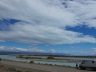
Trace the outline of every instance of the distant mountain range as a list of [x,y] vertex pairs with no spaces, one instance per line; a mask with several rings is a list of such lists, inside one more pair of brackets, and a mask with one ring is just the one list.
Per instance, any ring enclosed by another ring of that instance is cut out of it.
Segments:
[[68,54],[62,53],[47,53],[35,52],[11,52],[7,51],[9,52],[5,51],[0,51],[0,55],[7,55],[11,54],[22,55],[28,55],[41,56],[70,56]]

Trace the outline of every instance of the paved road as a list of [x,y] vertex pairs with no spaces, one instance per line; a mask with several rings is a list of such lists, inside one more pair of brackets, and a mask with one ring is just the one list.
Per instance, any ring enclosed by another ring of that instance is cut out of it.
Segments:
[[8,61],[1,61],[1,64],[4,64],[16,66],[28,68],[41,70],[53,72],[96,72],[96,71],[92,71],[84,70],[79,70],[72,68],[67,68],[54,66],[42,65],[33,64],[25,63],[18,62]]

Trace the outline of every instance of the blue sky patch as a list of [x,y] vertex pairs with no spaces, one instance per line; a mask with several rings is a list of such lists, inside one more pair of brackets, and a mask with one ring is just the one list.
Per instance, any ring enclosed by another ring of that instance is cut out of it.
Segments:
[[96,37],[96,28],[92,27],[90,28],[85,25],[81,25],[83,26],[70,27],[66,27],[66,30],[77,32],[82,33],[85,35],[89,35],[95,37]]

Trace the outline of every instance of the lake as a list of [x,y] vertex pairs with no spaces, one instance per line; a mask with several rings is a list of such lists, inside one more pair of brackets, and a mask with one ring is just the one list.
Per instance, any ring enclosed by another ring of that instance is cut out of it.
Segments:
[[[60,61],[55,60],[57,61],[46,60],[42,60],[32,59],[28,59],[16,58],[16,56],[6,55],[0,55],[0,58],[5,59],[16,61],[31,62],[29,61],[34,60],[35,63],[45,64],[49,64],[56,65],[54,64],[59,65],[64,65],[74,67],[76,66],[76,63],[63,61],[64,62]],[[76,59],[80,60],[84,60],[88,59],[92,60],[96,60],[96,58],[91,59],[93,58],[70,58],[70,59],[74,59],[78,60]],[[68,59],[69,59],[69,58],[65,58]]]

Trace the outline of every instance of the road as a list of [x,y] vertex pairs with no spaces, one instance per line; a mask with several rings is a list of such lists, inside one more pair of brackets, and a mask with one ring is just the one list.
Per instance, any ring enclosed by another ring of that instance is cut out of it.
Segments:
[[7,65],[5,64],[9,65],[21,67],[29,68],[34,69],[47,71],[54,72],[96,72],[96,71],[83,70],[79,70],[74,68],[70,68],[62,67],[54,66],[44,65],[32,64],[20,62],[8,61],[1,61],[1,64],[4,64]]

